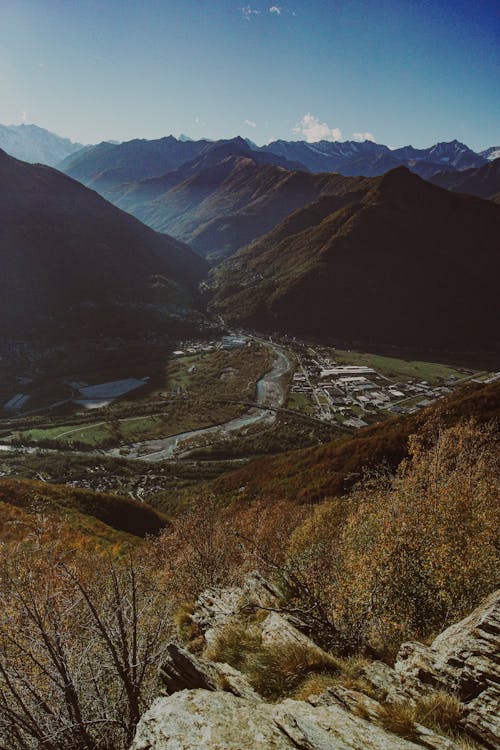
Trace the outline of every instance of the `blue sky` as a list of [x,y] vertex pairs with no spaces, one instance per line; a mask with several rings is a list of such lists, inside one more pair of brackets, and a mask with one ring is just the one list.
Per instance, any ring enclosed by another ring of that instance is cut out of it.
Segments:
[[411,143],[422,148],[440,140],[458,139],[477,149],[500,144],[500,0],[330,0],[247,2],[224,0],[0,0],[0,123],[32,122],[83,143],[185,133],[194,138],[242,135],[260,144],[276,138],[309,140],[371,138],[394,147]]

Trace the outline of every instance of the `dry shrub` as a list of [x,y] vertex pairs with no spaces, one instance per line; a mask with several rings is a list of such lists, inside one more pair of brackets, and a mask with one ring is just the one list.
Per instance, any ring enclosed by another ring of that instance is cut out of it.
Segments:
[[234,535],[232,522],[227,509],[220,507],[213,495],[208,495],[190,509],[174,520],[156,544],[156,558],[158,567],[163,569],[170,594],[175,602],[180,605],[187,600],[195,600],[203,590],[217,586],[225,586],[237,582],[243,561],[241,547]]
[[205,649],[204,657],[213,661],[224,662],[245,673],[255,690],[266,698],[275,699],[291,694],[305,678],[332,675],[337,675],[340,669],[338,660],[316,647],[300,643],[290,644],[263,644],[261,629],[253,616],[246,621],[234,618],[224,625],[216,637]]
[[214,640],[206,649],[204,654],[207,659],[218,662],[223,662],[228,664],[239,670],[246,670],[248,660],[261,646],[261,636],[259,630],[236,619],[232,619],[220,631]]
[[466,615],[497,585],[499,571],[498,542],[496,523],[499,513],[498,474],[498,436],[493,426],[480,428],[470,421],[439,433],[432,444],[416,436],[410,439],[410,458],[402,463],[395,476],[385,475],[365,480],[350,496],[348,510],[337,501],[328,502],[317,508],[292,537],[283,574],[291,583],[293,606],[305,612],[315,611],[318,623],[309,622],[314,637],[331,639],[326,645],[351,654],[374,643],[375,652],[385,643],[390,645],[389,661],[400,641],[409,637],[424,638]]
[[460,750],[484,750],[484,746],[480,745],[470,738],[466,737],[454,737],[453,740],[456,746]]
[[171,633],[168,599],[143,559],[115,561],[86,549],[84,554],[72,552],[54,540],[52,546],[47,545],[42,535],[40,541],[33,537],[15,547],[0,549],[0,585],[2,592],[2,607],[0,611],[0,746],[14,750],[37,750],[42,747],[52,750],[125,750],[131,743],[139,717],[154,696],[157,688],[157,668]]
[[436,732],[447,735],[455,740],[460,733],[459,723],[463,713],[463,707],[457,697],[443,691],[439,691],[418,700],[415,704],[393,703],[384,704],[379,711],[379,720],[381,725],[389,731],[410,740],[418,738],[418,731],[415,725],[422,725]]
[[175,624],[178,637],[184,644],[188,646],[201,636],[201,631],[199,625],[193,620],[193,616],[196,606],[195,602],[184,602],[173,612],[173,623]]
[[463,706],[457,697],[443,691],[439,691],[434,693],[427,697],[423,698],[416,703],[415,712],[415,720],[420,723],[434,730],[444,732],[452,736],[457,732],[459,723],[463,715]]
[[276,644],[263,646],[252,654],[248,654],[246,661],[245,668],[253,687],[264,697],[270,699],[277,699],[292,693],[306,676],[313,674],[338,674],[338,666],[335,659],[321,650],[297,643],[298,644]]
[[314,672],[306,676],[298,685],[293,692],[292,697],[298,700],[306,700],[309,695],[319,694],[331,687],[339,686],[365,694],[374,699],[379,699],[380,695],[375,691],[371,685],[362,675],[362,669],[370,662],[366,659],[358,655],[348,658],[332,657],[332,669],[326,672]]
[[418,740],[418,732],[415,725],[415,708],[409,704],[397,703],[390,703],[382,706],[379,711],[379,722],[387,731],[409,740]]
[[306,701],[311,695],[319,695],[338,684],[337,678],[333,675],[325,672],[319,673],[312,673],[306,676],[291,693],[289,696],[295,700]]

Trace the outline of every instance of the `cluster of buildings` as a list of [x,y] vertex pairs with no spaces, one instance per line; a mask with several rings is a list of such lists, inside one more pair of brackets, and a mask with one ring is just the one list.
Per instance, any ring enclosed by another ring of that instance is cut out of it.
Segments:
[[247,346],[250,340],[247,336],[236,334],[223,335],[220,340],[200,341],[186,341],[181,343],[179,348],[173,352],[173,357],[179,357],[198,354],[208,352],[215,351],[219,349],[232,350]]
[[347,427],[363,427],[379,418],[381,413],[386,415],[411,413],[428,405],[437,398],[451,392],[456,380],[452,379],[439,385],[431,384],[425,380],[394,382],[379,373],[371,367],[359,365],[341,365],[320,359],[300,358],[299,366],[293,377],[291,392],[307,397],[311,410],[315,416],[325,421],[335,421]]

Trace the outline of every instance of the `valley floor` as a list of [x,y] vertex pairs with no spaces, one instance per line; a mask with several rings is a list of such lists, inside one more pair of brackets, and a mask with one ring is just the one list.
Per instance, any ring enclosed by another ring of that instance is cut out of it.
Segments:
[[284,337],[263,337],[235,331],[219,339],[183,342],[176,351],[157,344],[135,344],[127,354],[122,342],[108,342],[97,356],[76,358],[73,368],[60,366],[61,358],[51,351],[35,356],[31,351],[18,350],[9,369],[4,363],[3,410],[0,414],[0,475],[14,475],[66,482],[89,489],[123,492],[142,499],[152,500],[157,492],[181,488],[216,476],[256,456],[323,443],[393,416],[413,413],[468,382],[490,382],[500,378],[500,374],[339,349]]

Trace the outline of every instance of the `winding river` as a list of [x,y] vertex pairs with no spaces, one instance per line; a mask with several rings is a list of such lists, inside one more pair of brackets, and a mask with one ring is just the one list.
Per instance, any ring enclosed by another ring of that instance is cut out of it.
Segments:
[[151,462],[158,462],[173,458],[188,448],[192,448],[205,438],[231,436],[250,426],[272,424],[276,418],[276,410],[283,405],[286,395],[281,378],[291,369],[291,363],[284,351],[272,344],[266,344],[274,350],[275,358],[272,368],[256,384],[256,403],[246,413],[227,422],[154,440],[148,440],[102,451],[77,451],[41,448],[34,446],[15,446],[8,444],[0,444],[0,451],[13,451],[29,453],[70,453],[89,456],[109,455],[115,457],[124,457],[131,460],[138,459]]
[[181,433],[165,438],[139,442],[106,451],[110,455],[155,462],[173,458],[177,454],[211,436],[220,437],[229,436],[240,431],[248,426],[272,424],[276,418],[276,410],[282,406],[286,395],[281,381],[283,376],[290,370],[291,364],[285,353],[276,346],[271,345],[276,356],[272,369],[265,374],[256,384],[256,405],[250,408],[246,413],[227,422],[191,431]]

